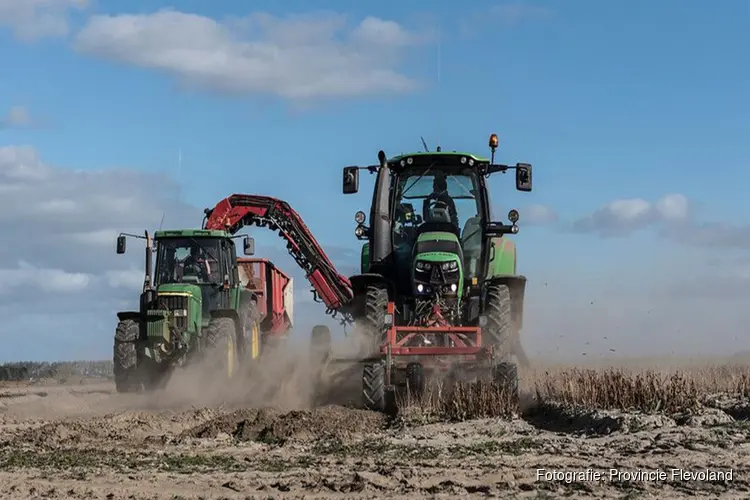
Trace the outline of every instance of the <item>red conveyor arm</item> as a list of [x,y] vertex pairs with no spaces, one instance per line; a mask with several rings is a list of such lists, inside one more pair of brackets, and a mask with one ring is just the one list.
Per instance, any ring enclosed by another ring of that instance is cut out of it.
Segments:
[[354,293],[349,279],[338,272],[300,217],[287,202],[271,197],[255,195],[234,194],[222,200],[212,209],[206,209],[207,218],[203,229],[225,230],[233,234],[246,225],[256,225],[278,231],[280,236],[286,240],[288,251],[304,271],[316,294],[325,304],[330,312],[336,312],[353,300]]

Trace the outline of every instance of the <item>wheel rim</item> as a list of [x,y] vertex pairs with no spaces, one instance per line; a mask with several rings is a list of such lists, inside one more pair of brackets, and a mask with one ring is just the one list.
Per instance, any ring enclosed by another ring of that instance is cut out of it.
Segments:
[[259,355],[259,329],[257,323],[253,323],[251,337],[251,358],[256,359]]

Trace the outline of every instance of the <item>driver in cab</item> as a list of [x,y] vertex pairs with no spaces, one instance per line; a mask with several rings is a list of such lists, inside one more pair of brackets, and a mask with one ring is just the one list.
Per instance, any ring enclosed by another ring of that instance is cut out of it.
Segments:
[[447,208],[451,223],[458,227],[459,223],[456,206],[454,201],[448,193],[446,176],[442,172],[435,175],[433,182],[433,191],[423,202],[423,216],[424,220],[431,220],[430,214],[432,209],[437,208],[441,205]]
[[209,262],[201,256],[202,253],[199,245],[193,244],[190,248],[190,253],[183,262],[183,276],[190,275],[197,276],[202,281],[208,281],[211,273],[211,270]]

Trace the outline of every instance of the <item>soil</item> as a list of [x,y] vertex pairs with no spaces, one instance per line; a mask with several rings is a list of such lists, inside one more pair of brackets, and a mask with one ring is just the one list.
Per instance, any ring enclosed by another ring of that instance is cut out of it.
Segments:
[[[689,414],[651,415],[613,411],[577,410],[556,406],[529,409],[514,419],[487,419],[453,423],[432,422],[410,412],[395,420],[370,411],[331,404],[313,408],[311,404],[290,403],[288,386],[284,403],[245,404],[225,397],[223,403],[196,403],[195,398],[115,394],[113,384],[82,381],[76,385],[28,384],[0,387],[0,497],[5,498],[141,499],[408,498],[494,497],[499,498],[747,498],[750,493],[750,411],[746,402],[716,396],[714,405]],[[660,480],[610,480],[610,468],[622,473],[662,470],[667,477]],[[692,472],[732,470],[732,479],[701,480],[672,474],[672,468]],[[551,480],[538,479],[538,469],[551,473],[577,473],[581,476]],[[592,480],[595,471],[605,475],[601,481]]]

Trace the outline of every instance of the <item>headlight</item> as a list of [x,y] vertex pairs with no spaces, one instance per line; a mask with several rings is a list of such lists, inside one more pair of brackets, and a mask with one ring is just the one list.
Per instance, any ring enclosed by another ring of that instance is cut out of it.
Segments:
[[173,315],[176,317],[186,317],[188,312],[187,309],[176,309],[174,310],[173,311]]
[[449,261],[451,262],[446,262],[442,264],[442,270],[447,271],[452,271],[457,269],[459,264],[455,261]]
[[360,238],[361,237],[365,234],[365,230],[363,226],[360,225],[355,228],[355,233],[356,237]]
[[418,270],[423,271],[421,270],[428,271],[432,269],[432,264],[428,262],[419,260],[421,261],[416,261],[415,268]]
[[366,217],[364,212],[362,211],[358,211],[355,215],[355,222],[359,224],[365,223],[364,222]]

